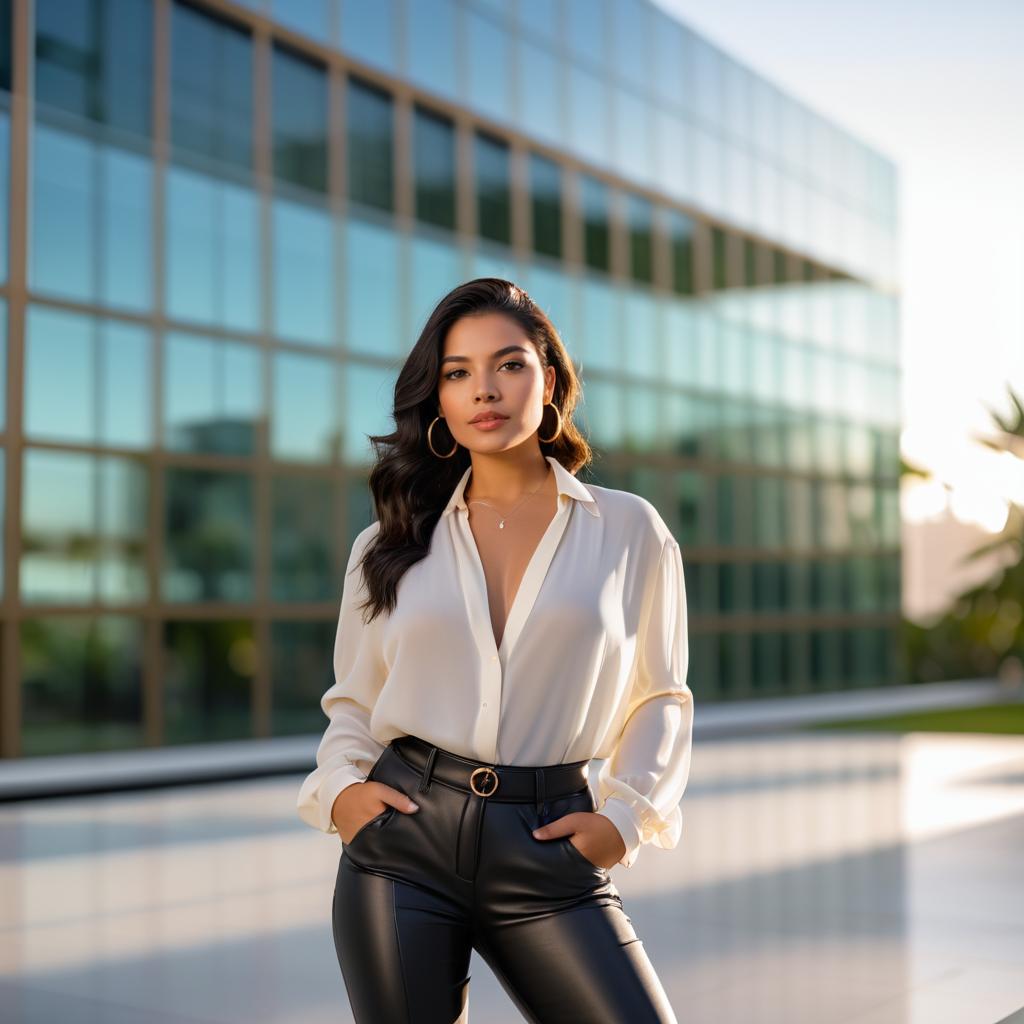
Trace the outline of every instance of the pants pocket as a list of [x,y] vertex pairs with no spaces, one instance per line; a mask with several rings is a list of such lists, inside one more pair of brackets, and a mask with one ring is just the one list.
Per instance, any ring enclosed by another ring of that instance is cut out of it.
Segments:
[[397,808],[389,805],[386,809],[373,817],[361,826],[346,845],[351,847],[355,842],[369,830],[374,829],[378,831],[383,828],[393,815],[397,812]]

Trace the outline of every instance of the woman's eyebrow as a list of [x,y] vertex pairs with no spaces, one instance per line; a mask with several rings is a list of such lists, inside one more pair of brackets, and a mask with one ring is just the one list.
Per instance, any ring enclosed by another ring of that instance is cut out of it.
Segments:
[[[495,359],[506,354],[517,351],[526,353],[527,349],[520,345],[509,345],[492,353],[491,359]],[[470,361],[468,357],[460,355],[451,355],[443,357],[440,364],[443,365],[448,362],[466,362]]]

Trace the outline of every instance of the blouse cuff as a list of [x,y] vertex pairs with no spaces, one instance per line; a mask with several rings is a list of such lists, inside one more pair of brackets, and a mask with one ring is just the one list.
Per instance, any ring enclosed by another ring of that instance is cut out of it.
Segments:
[[310,777],[300,791],[297,803],[299,817],[311,826],[329,834],[338,833],[332,819],[332,811],[334,802],[340,793],[351,784],[365,781],[366,776],[356,765],[348,764],[333,771],[315,787],[315,781]]
[[631,867],[637,857],[642,840],[642,832],[637,815],[632,806],[620,798],[614,797],[609,797],[597,812],[608,818],[615,826],[624,840],[626,847],[626,854],[617,862],[626,867]]

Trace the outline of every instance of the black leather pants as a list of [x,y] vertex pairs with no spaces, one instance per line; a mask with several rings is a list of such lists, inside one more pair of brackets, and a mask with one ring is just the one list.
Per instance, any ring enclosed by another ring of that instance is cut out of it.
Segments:
[[368,776],[402,791],[420,806],[410,814],[391,807],[364,824],[342,851],[334,892],[333,927],[336,950],[356,1024],[452,1024],[465,1019],[471,952],[475,947],[528,1022],[543,1024],[677,1024],[668,999],[607,870],[593,864],[565,837],[538,841],[531,830],[571,812],[596,810],[584,761],[540,768],[496,765],[498,781],[487,771],[474,777],[475,794],[470,787],[470,774],[485,763],[453,755],[415,737],[401,737],[386,748]]

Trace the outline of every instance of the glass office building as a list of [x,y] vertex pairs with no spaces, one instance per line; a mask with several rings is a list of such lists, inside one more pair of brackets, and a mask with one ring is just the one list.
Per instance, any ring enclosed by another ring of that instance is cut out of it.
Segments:
[[637,491],[657,506],[683,546],[690,621],[690,685],[703,701],[832,690],[899,681],[899,406],[896,172],[890,161],[645,0],[77,0],[0,0],[0,284],[2,552],[0,755],[7,757],[319,732],[344,568],[353,536],[370,521],[368,434],[388,432],[395,373],[437,299],[461,280],[492,273],[519,281],[552,315],[585,382],[582,424],[598,456],[585,481]]

